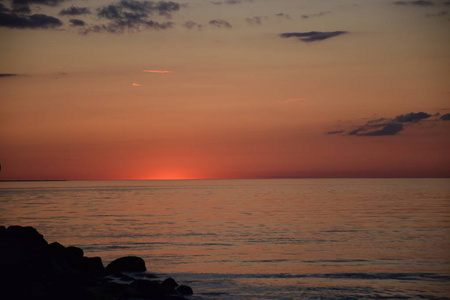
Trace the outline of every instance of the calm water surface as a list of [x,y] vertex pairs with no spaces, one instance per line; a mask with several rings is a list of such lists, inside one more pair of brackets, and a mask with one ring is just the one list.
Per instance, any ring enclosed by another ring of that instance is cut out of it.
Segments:
[[183,283],[191,285],[196,293],[193,299],[450,299],[450,179],[292,179],[288,180],[204,180],[182,181],[78,181],[56,182],[0,182],[0,225],[31,225],[37,228],[49,242],[57,241],[67,246],[72,245],[84,248],[86,256],[101,256],[105,264],[116,258],[127,255],[138,255],[145,259],[149,271],[174,278]]

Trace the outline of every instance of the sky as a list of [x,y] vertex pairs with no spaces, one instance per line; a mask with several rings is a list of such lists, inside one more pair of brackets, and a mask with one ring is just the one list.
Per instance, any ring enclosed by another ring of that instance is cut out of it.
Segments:
[[389,0],[191,0],[182,1],[92,0],[0,0],[0,180],[55,180],[170,179],[383,177],[450,177],[450,0],[401,1]]

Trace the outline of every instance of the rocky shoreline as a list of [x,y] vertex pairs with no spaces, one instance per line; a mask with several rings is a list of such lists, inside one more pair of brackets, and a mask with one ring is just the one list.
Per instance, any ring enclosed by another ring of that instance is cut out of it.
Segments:
[[39,232],[33,227],[12,226],[8,227],[0,226],[0,293],[3,299],[45,299],[54,300],[58,299],[79,300],[111,300],[115,299],[126,300],[152,299],[159,300],[181,300],[192,295],[193,291],[189,286],[179,285],[172,277],[161,280],[154,275],[147,273],[145,262],[142,258],[133,256],[119,258],[104,267],[101,257],[85,257],[82,249],[72,246],[66,247],[56,242],[49,244]]

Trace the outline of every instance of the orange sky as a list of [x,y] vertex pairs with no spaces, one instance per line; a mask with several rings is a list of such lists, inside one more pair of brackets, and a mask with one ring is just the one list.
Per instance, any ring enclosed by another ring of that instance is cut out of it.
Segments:
[[13,1],[7,0],[0,3],[0,180],[33,179],[152,179],[329,177],[450,177],[450,123],[446,120],[450,111],[450,77],[449,6],[446,1],[292,0],[237,0],[166,2],[125,0],[121,1]]

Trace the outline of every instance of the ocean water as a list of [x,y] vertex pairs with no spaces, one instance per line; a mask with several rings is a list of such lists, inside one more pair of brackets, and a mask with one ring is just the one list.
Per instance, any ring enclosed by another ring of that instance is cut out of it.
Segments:
[[87,181],[37,182],[0,182],[0,225],[30,225],[36,227],[49,242],[57,241],[66,246],[73,245],[83,248],[86,256],[101,256],[105,265],[116,258],[127,255],[136,255],[145,259],[148,271],[163,276],[171,276],[181,283],[190,285],[195,293],[192,299],[450,299],[450,179],[281,179],[277,180],[198,180],[176,181]]

